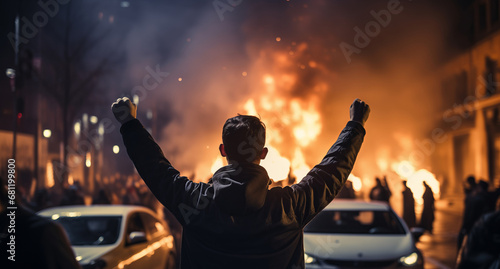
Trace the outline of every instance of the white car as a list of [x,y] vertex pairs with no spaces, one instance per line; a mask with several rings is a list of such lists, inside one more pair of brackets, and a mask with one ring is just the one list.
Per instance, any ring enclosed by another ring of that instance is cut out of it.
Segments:
[[55,207],[39,211],[39,215],[48,217],[62,225],[66,232],[75,253],[76,259],[84,269],[116,268],[120,269],[124,268],[171,269],[175,268],[176,251],[173,237],[169,228],[163,220],[159,219],[153,211],[147,208],[139,206],[115,205],[94,205],[92,206],[71,206]]
[[424,264],[422,254],[415,246],[415,242],[422,233],[422,229],[414,229],[410,231],[404,222],[391,208],[387,203],[379,202],[368,202],[357,200],[349,200],[335,199],[304,228],[304,240],[306,268],[407,268],[422,269]]

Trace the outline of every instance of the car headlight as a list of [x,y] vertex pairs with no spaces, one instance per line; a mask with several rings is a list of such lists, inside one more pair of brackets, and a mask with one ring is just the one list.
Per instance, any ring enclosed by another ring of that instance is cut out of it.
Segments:
[[412,252],[412,253],[406,256],[401,257],[400,259],[400,263],[405,266],[413,266],[417,264],[419,262],[420,258],[418,253],[416,252]]
[[315,257],[311,256],[306,253],[304,253],[305,264],[315,264],[317,263],[317,259]]

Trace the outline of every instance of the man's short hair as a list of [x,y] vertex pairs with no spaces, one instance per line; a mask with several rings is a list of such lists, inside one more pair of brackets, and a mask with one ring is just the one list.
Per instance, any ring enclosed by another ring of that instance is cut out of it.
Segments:
[[258,117],[247,115],[238,115],[227,120],[223,127],[222,138],[226,154],[228,159],[241,162],[252,162],[258,159],[264,147],[265,141],[265,125]]

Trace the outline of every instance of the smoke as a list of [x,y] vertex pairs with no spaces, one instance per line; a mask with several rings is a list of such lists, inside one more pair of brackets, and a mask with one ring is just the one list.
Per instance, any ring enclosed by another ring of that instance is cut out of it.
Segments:
[[[355,98],[361,98],[370,105],[372,112],[366,126],[367,136],[354,171],[357,176],[371,179],[390,170],[390,162],[407,159],[418,149],[418,140],[425,139],[436,118],[437,85],[430,78],[442,57],[448,20],[440,5],[430,2],[399,2],[400,13],[392,14],[390,23],[379,31],[360,52],[352,54],[349,64],[339,45],[344,42],[354,45],[355,27],[364,29],[366,24],[375,20],[370,11],[388,10],[389,1],[317,1],[244,1],[230,12],[225,12],[222,22],[212,5],[197,8],[179,6],[169,9],[170,17],[155,9],[143,10],[144,17],[131,31],[127,42],[129,59],[134,63],[129,69],[130,80],[140,83],[145,74],[144,67],[160,65],[170,76],[141,100],[142,107],[156,107],[160,113],[168,113],[166,126],[158,126],[161,131],[158,140],[167,157],[178,170],[197,180],[206,180],[210,175],[210,167],[217,156],[223,123],[228,118],[247,111],[245,107],[251,99],[257,111],[267,125],[273,146],[278,147],[283,157],[293,160],[296,147],[301,150],[307,165],[312,166],[319,162],[349,118],[348,108]],[[303,143],[294,132],[298,125],[309,130],[307,112],[318,112],[319,133],[309,143]],[[423,156],[416,165],[425,166],[428,156]]]

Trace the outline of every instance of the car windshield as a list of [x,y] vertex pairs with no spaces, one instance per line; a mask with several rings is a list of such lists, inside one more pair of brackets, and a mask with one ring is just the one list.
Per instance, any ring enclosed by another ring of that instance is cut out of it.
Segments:
[[312,233],[326,233],[349,234],[405,234],[405,231],[398,219],[392,211],[355,210],[326,210],[319,213],[304,229],[305,232]]
[[56,221],[62,225],[66,232],[72,245],[75,246],[98,245],[107,245],[115,243],[118,239],[122,217],[120,216],[81,216],[79,217],[59,217]]

